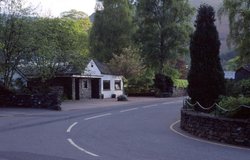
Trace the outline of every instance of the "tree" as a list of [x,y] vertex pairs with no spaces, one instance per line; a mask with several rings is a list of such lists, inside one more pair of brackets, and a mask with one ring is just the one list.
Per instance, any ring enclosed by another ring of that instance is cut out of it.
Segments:
[[15,68],[19,65],[23,55],[29,54],[32,50],[30,44],[32,40],[30,37],[31,31],[30,31],[28,23],[32,20],[31,16],[34,16],[34,10],[29,6],[25,8],[22,0],[1,0],[0,7],[0,50],[0,61],[1,67],[0,71],[2,72],[4,86],[7,88],[11,88],[13,76],[15,71]]
[[110,60],[109,65],[110,68],[115,74],[122,75],[127,79],[131,79],[132,78],[140,75],[143,71],[145,67],[143,64],[143,60],[141,58],[137,49],[130,48],[126,48],[124,49],[123,49],[121,54],[119,56],[117,55],[113,55],[113,58]]
[[223,2],[223,6],[220,10],[219,15],[223,17],[223,14],[227,14],[229,16],[230,32],[228,39],[229,43],[230,44],[234,46],[239,53],[240,61],[239,65],[249,64],[250,62],[250,11],[250,1],[248,0],[224,0]]
[[68,18],[77,20],[80,19],[84,19],[88,18],[88,15],[85,13],[81,11],[78,11],[74,9],[71,9],[73,10],[63,12],[59,15],[63,18]]
[[220,63],[219,52],[220,46],[220,42],[218,34],[216,27],[214,23],[215,21],[215,13],[212,7],[204,4],[200,6],[198,10],[198,14],[195,22],[195,26],[196,30],[191,37],[190,45],[191,67],[188,76],[188,83],[189,81],[188,89],[188,93],[191,98],[193,102],[199,102],[202,106],[208,107],[215,103],[219,96],[225,93],[224,74],[223,70]]
[[136,21],[138,26],[136,36],[136,40],[137,44],[141,47],[142,53],[142,57],[144,57],[148,65],[155,68],[158,73],[163,73],[164,69],[164,64],[173,58],[177,57],[177,54],[185,52],[188,45],[188,40],[190,32],[192,29],[190,26],[193,10],[189,4],[187,0],[167,0],[137,0],[137,10]]
[[127,0],[103,0],[103,7],[98,7],[95,14],[95,21],[93,22],[93,26],[91,30],[90,37],[90,52],[93,57],[103,62],[107,62],[112,59],[112,54],[118,55],[122,53],[122,49],[127,48],[131,45],[131,41],[134,30],[133,28],[132,9],[130,2]]
[[35,75],[40,78],[44,81],[53,78],[56,74],[65,72],[71,68],[74,68],[76,72],[81,72],[84,68],[88,54],[88,30],[89,29],[85,30],[83,20],[76,20],[61,18],[36,18],[32,23],[34,34],[31,36],[34,40],[33,46],[34,50],[30,56],[23,62],[27,64],[22,66],[28,67],[33,70]]

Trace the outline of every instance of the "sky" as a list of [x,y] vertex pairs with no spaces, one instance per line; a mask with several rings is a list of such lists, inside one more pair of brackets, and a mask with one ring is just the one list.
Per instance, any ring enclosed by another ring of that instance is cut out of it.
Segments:
[[[89,15],[91,15],[94,11],[96,0],[25,0],[29,3],[31,3],[35,6],[39,6],[39,12],[43,14],[44,15],[48,15],[56,17],[60,16],[60,13],[74,9],[85,12],[86,13]],[[196,9],[200,4],[205,3],[209,4],[215,7],[216,9],[222,2],[222,0],[189,0],[194,7],[195,5]]]
[[47,15],[51,16],[56,17],[60,16],[60,13],[71,10],[71,9],[75,9],[79,11],[82,11],[88,14],[89,15],[91,15],[94,11],[96,0],[26,0],[27,4],[31,3],[33,7],[34,6],[38,6],[38,11],[43,15]]
[[[29,3],[31,3],[35,6],[39,6],[39,12],[46,15],[48,14],[55,17],[59,16],[61,12],[68,11],[72,9],[74,9],[85,12],[86,13],[89,15],[91,15],[94,11],[96,0],[25,0]],[[196,7],[197,7],[202,3],[206,3],[211,5],[215,7],[216,9],[222,2],[222,0],[188,0]]]

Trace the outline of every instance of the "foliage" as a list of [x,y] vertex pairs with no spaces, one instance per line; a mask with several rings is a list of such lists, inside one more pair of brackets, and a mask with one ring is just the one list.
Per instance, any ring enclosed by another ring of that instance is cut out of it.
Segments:
[[105,62],[109,62],[112,58],[113,55],[119,55],[122,53],[122,49],[127,48],[131,45],[132,36],[134,31],[134,28],[132,16],[132,8],[130,2],[127,0],[103,0],[103,7],[100,9],[97,8],[95,15],[95,21],[93,22],[93,26],[91,30],[90,37],[90,50],[92,57],[100,61]]
[[214,25],[215,19],[215,15],[214,11],[212,7],[204,4],[199,7],[197,17],[195,23],[196,30],[191,37],[190,46],[191,63],[191,67],[188,76],[188,81],[189,83],[187,91],[193,102],[197,101],[203,106],[211,106],[215,102],[216,102],[219,96],[225,93],[224,77],[224,73],[220,63],[219,54],[220,42],[216,28],[215,23]]
[[226,65],[226,69],[229,70],[237,70],[239,67],[240,69],[240,67],[239,63],[240,64],[239,60],[240,62],[240,58],[241,57],[237,56],[236,57],[231,59],[227,61]]
[[145,68],[142,73],[138,76],[133,77],[129,79],[128,80],[128,87],[126,89],[126,93],[131,94],[143,95],[147,94],[151,94],[152,90],[154,89],[153,84],[154,86],[154,80],[153,82],[154,77],[154,73],[155,74],[153,70],[149,68]]
[[63,18],[76,19],[74,20],[84,19],[88,18],[88,15],[85,13],[81,11],[78,11],[74,9],[70,9],[72,10],[66,11],[61,13],[60,16]]
[[[155,75],[154,84],[159,93],[157,93],[158,95],[162,97],[163,96],[163,97],[167,96],[171,96],[173,93],[173,82],[171,78],[162,74],[157,74]],[[167,93],[167,95],[163,95],[163,94]]]
[[117,101],[128,101],[128,99],[126,95],[120,95],[117,97]]
[[0,71],[2,72],[4,85],[7,88],[11,88],[12,79],[16,68],[19,64],[21,60],[23,55],[29,54],[33,50],[30,46],[32,39],[30,36],[31,32],[29,27],[27,24],[30,22],[31,18],[34,14],[33,9],[29,6],[25,8],[22,0],[2,0],[0,4],[0,47]]
[[250,80],[249,79],[247,80],[242,80],[239,82],[237,82],[241,84],[240,85],[242,89],[242,94],[245,96],[250,97]]
[[229,19],[230,33],[228,38],[229,44],[233,45],[239,53],[240,60],[239,64],[242,65],[250,63],[250,49],[249,45],[250,41],[250,1],[248,0],[237,0],[239,1],[233,0],[224,0],[223,2],[223,6],[224,7],[220,8],[219,15],[222,16],[227,13]]
[[84,68],[88,54],[88,31],[82,26],[90,27],[89,23],[85,24],[83,19],[75,20],[62,18],[53,18],[55,19],[47,18],[37,18],[31,23],[34,33],[32,36],[33,40],[33,50],[32,54],[25,59],[27,60],[22,63],[26,63],[23,66],[27,67],[33,70],[33,72],[37,77],[41,77],[43,81],[50,79],[54,77],[56,73],[60,73],[65,71],[73,67],[76,71],[80,71]]
[[223,108],[229,110],[233,110],[239,107],[239,106],[244,105],[250,106],[250,98],[245,97],[241,97],[235,98],[237,97],[233,97],[229,96],[231,97],[224,97],[220,100],[219,105]]
[[183,88],[183,89],[187,88],[188,84],[188,81],[185,79],[174,79],[174,86],[177,88]]
[[130,79],[136,76],[138,76],[143,72],[144,68],[143,62],[139,54],[139,52],[137,49],[129,48],[124,48],[123,50],[122,48],[122,53],[119,55],[113,55],[113,57],[108,64],[110,69],[112,70],[112,72],[118,75],[123,75],[126,79]]
[[163,72],[164,74],[169,76],[172,80],[175,79],[176,79],[180,78],[180,74],[178,70],[178,69],[175,68],[170,65],[172,64],[167,63],[165,64],[164,65]]
[[163,73],[165,63],[178,56],[178,53],[186,52],[186,50],[190,32],[193,29],[190,27],[190,23],[193,11],[189,4],[187,0],[171,0],[167,1],[163,0],[137,0],[137,7],[136,21],[137,25],[136,42],[141,48],[142,50],[142,57],[145,57],[146,63],[148,66],[152,67],[159,73]]
[[231,80],[227,80],[226,85],[226,95],[229,96],[237,97],[242,95],[246,97],[250,97],[250,80],[245,80],[237,81]]

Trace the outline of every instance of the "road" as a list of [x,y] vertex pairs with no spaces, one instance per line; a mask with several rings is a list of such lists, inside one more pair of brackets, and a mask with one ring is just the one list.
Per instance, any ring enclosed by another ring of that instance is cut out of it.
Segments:
[[154,101],[149,101],[109,107],[80,110],[75,110],[60,112],[52,112],[48,114],[34,114],[9,116],[5,117],[0,117],[0,160],[202,160],[250,160],[250,150],[242,148],[235,148],[228,146],[222,146],[201,141],[197,141],[188,135],[185,137],[175,133],[180,131],[178,121],[180,118],[180,109],[182,105],[182,98],[167,98]]

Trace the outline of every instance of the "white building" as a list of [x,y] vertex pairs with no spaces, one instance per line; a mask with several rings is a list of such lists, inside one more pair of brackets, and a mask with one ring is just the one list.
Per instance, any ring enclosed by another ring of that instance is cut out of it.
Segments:
[[[114,98],[124,93],[123,82],[123,76],[113,74],[110,70],[106,65],[95,60],[90,60],[85,69],[84,74],[76,71],[72,71],[75,69],[70,69],[65,72],[59,73],[56,76],[50,83],[54,86],[62,86],[63,88],[64,98],[69,99],[75,100],[95,98]],[[14,80],[21,77],[25,77],[25,81],[24,84],[27,84],[28,87],[31,88],[38,85],[36,80],[37,78],[33,72],[29,69],[24,69],[23,67],[22,71],[18,70],[15,75]]]
[[82,93],[79,94],[82,95],[79,99],[84,98],[113,98],[123,94],[123,82],[122,80],[123,76],[119,75],[114,75],[106,65],[99,62],[95,60],[91,60],[86,67],[84,73],[79,77],[82,77],[82,85],[81,89],[80,89]]

